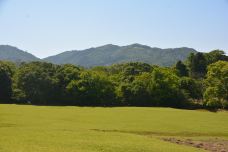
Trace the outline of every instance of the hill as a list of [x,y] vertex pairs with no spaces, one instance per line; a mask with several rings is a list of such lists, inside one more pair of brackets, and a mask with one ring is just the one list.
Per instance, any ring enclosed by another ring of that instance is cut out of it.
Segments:
[[[138,44],[134,44],[126,46],[120,46],[110,44],[94,48],[90,48],[85,50],[77,51],[79,50],[68,51],[52,56],[43,59],[43,61],[50,62],[56,64],[65,64],[69,63],[86,67],[111,65],[116,63],[131,62],[142,62],[164,66],[170,66],[174,64],[179,60],[185,60],[190,53],[196,53],[197,51],[191,48],[184,47],[180,48],[173,48],[175,49],[170,48],[168,49],[154,48],[144,45]],[[31,54],[25,51],[21,50],[16,47],[11,46],[7,45],[0,45],[0,60],[7,60],[15,62],[23,62],[38,61],[42,61],[42,60]]]
[[15,62],[24,62],[35,61],[39,61],[40,59],[29,53],[12,46],[6,45],[0,45],[0,60],[7,60]]
[[186,48],[188,47],[169,49],[154,48],[144,45],[138,44],[134,44],[126,46],[120,46],[109,44],[104,46],[78,51],[76,50],[71,51],[67,51],[57,55],[48,57],[44,59],[45,61],[57,64],[64,64],[69,63],[77,65],[86,66],[84,67],[100,66],[109,65],[117,63],[128,62],[142,62],[164,66],[170,66],[174,64],[179,60],[185,60],[191,52],[192,53],[196,53],[197,51],[191,48]]

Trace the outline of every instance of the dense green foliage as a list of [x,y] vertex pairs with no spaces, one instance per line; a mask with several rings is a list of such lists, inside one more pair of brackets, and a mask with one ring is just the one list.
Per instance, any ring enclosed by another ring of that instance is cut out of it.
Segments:
[[86,71],[80,74],[80,78],[78,80],[74,80],[69,83],[66,89],[69,94],[71,98],[72,103],[75,105],[84,105],[88,106],[99,105],[105,106],[106,105],[112,105],[116,103],[113,103],[115,97],[114,92],[114,87],[112,83],[108,78],[103,75],[96,72],[92,72]]
[[205,103],[207,106],[214,107],[224,108],[228,106],[228,66],[228,62],[222,61],[220,61],[209,65],[207,75],[205,81],[206,87],[207,85],[206,90],[204,94],[205,99]]
[[34,104],[48,104],[53,101],[54,101],[56,96],[55,94],[57,83],[57,81],[55,77],[56,72],[56,68],[55,65],[47,63],[37,62],[33,62],[28,64],[24,64],[17,70],[16,77],[16,86],[25,93],[26,96],[28,101]]
[[206,74],[207,62],[205,57],[203,53],[198,53],[196,54],[190,54],[189,58],[188,61],[189,59],[189,64],[190,76],[196,78],[202,77]]
[[228,56],[224,55],[225,54],[224,51],[219,50],[215,50],[208,53],[199,53],[193,54],[193,53],[188,57],[187,64],[189,68],[190,74],[191,77],[198,78],[204,78],[207,72],[207,66],[220,60],[227,61],[228,61]]
[[188,76],[188,71],[187,66],[183,63],[181,62],[183,61],[179,61],[176,63],[176,67],[175,67],[178,72],[178,75],[182,77],[183,76]]
[[14,65],[8,62],[4,62],[0,61],[0,101],[4,102],[5,103],[10,102],[12,94],[12,76],[14,72],[13,69],[14,71]]
[[99,66],[88,69],[83,68],[69,64],[63,65],[58,65],[42,62],[23,63],[16,67],[12,62],[0,62],[0,79],[1,83],[0,102],[4,102],[29,103],[39,105],[69,105],[92,106],[158,106],[181,107],[191,108],[193,106],[204,106],[212,108],[225,108],[228,106],[227,83],[228,73],[227,58],[221,50],[216,50],[209,53],[201,53],[191,54],[185,63],[178,61],[174,67],[164,67],[154,66],[144,63],[135,62],[119,64],[115,64],[111,66]]

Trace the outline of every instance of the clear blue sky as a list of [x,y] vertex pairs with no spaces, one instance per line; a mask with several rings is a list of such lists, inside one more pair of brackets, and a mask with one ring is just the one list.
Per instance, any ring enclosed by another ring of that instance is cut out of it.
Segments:
[[7,44],[15,46],[28,51],[39,57],[44,57],[62,52],[63,51],[75,49],[83,49],[108,44],[126,45],[134,43],[140,43],[154,47],[169,48],[186,46],[194,48],[200,51],[209,51],[215,49],[222,49],[228,51],[228,0],[0,0],[0,44]]

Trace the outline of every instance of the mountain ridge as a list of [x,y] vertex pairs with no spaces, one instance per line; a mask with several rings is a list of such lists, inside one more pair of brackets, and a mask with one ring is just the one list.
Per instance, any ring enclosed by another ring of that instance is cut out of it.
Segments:
[[15,62],[26,62],[35,61],[39,61],[40,59],[32,54],[17,48],[17,47],[12,46],[8,45],[0,45],[0,60],[7,60]]
[[[45,58],[44,59],[45,61],[57,64],[64,64],[69,63],[83,66],[87,67],[98,66],[102,66],[125,62],[143,62],[151,64],[155,64],[165,66],[170,66],[174,64],[179,60],[185,60],[190,53],[194,53],[198,52],[194,49],[186,47],[176,48],[171,48],[163,49],[155,47],[152,47],[136,43],[134,44],[124,46],[120,46],[111,44],[103,45],[105,46],[93,47],[88,49],[82,50],[76,50],[66,51],[56,55]],[[161,59],[160,61],[157,59]]]
[[164,66],[170,66],[174,64],[179,60],[185,60],[190,53],[194,53],[198,52],[195,49],[186,47],[174,48],[169,48],[163,49],[156,47],[152,47],[145,45],[134,43],[134,44],[123,46],[121,46],[110,44],[105,45],[97,47],[92,47],[87,49],[81,50],[75,50],[65,51],[61,53],[41,59],[33,55],[32,54],[9,45],[0,45],[0,60],[9,60],[15,62],[43,61],[52,63],[57,64],[73,64],[82,66],[87,67],[100,66],[104,66],[118,63],[129,62],[142,62]]

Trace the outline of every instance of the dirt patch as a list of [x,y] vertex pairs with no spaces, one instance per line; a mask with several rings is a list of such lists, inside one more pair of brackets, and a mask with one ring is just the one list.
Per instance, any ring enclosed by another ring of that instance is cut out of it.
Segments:
[[163,138],[163,140],[169,142],[182,145],[186,145],[191,146],[197,148],[199,148],[213,152],[228,152],[228,142],[227,140],[223,140],[217,139],[216,138],[212,140],[198,141],[194,141],[190,139],[185,139],[185,140],[174,138]]
[[[228,140],[222,140],[216,137],[219,137],[219,134],[213,134],[195,133],[180,133],[175,133],[157,132],[139,131],[132,131],[114,130],[108,130],[94,129],[90,129],[94,131],[105,132],[112,132],[125,133],[141,135],[150,137],[151,136],[155,136],[165,141],[177,144],[182,145],[192,146],[193,147],[202,149],[213,152],[228,152]],[[197,137],[201,137],[199,136],[208,137],[214,137],[209,140],[197,140],[187,139],[185,138]],[[177,136],[180,137],[184,137],[184,139],[180,139],[176,138]],[[160,138],[161,136],[165,138]]]

